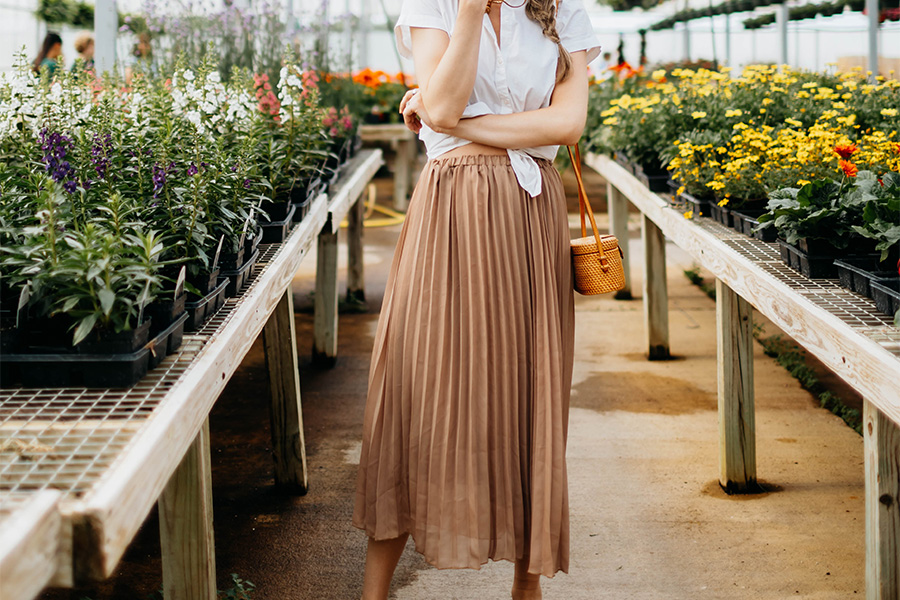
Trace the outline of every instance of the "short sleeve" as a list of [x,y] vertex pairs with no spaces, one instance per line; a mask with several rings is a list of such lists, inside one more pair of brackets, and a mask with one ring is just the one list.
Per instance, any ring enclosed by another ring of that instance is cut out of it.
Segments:
[[557,22],[557,29],[562,46],[571,53],[583,50],[587,52],[587,62],[589,63],[600,55],[600,45],[582,0],[560,0]]
[[416,27],[421,28],[438,29],[446,32],[449,36],[452,30],[452,26],[449,20],[449,16],[442,9],[442,0],[403,0],[401,11],[394,29],[398,49],[401,55],[406,58],[412,58],[410,28]]

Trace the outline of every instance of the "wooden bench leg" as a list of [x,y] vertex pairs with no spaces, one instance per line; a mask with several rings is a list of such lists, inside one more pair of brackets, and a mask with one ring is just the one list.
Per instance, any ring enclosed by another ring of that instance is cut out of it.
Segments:
[[350,210],[348,214],[348,226],[347,230],[348,240],[348,254],[347,299],[349,303],[360,304],[365,303],[363,248],[364,220],[364,196],[363,194]]
[[338,232],[330,233],[326,229],[318,236],[316,282],[314,309],[314,335],[313,362],[320,366],[335,366],[337,355],[338,299],[337,265],[338,241]]
[[866,600],[886,600],[900,598],[900,429],[871,403],[865,400],[864,408],[865,484],[866,506]]
[[750,493],[758,491],[756,468],[753,363],[752,306],[721,281],[716,280],[716,292],[718,388],[718,418],[720,449],[720,484],[727,493]]
[[665,236],[656,224],[645,215],[642,215],[642,238],[644,250],[644,262],[643,301],[649,360],[662,360],[670,358],[666,265]]
[[403,212],[407,210],[412,167],[413,153],[415,149],[415,140],[404,139],[397,142],[396,149],[394,184],[394,211]]
[[217,596],[216,584],[209,429],[208,418],[158,500],[164,594],[167,599],[180,600],[215,600]]
[[300,383],[292,291],[289,287],[263,329],[263,339],[271,393],[270,416],[275,485],[301,495],[308,491],[308,476],[303,425]]
[[607,195],[611,234],[617,238],[624,254],[622,260],[626,283],[624,288],[615,294],[616,299],[630,300],[633,296],[631,287],[630,264],[630,253],[628,249],[628,202],[625,196],[618,191],[612,184],[607,183]]

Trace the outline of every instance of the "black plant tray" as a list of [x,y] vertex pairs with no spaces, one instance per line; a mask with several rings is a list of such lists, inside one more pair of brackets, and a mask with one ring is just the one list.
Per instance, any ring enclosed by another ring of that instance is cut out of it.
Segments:
[[228,271],[224,271],[220,274],[227,279],[228,283],[225,294],[226,297],[234,297],[242,289],[248,278],[251,272],[252,268],[258,260],[259,250],[258,250],[238,269]]
[[291,207],[286,216],[283,220],[275,222],[261,223],[262,231],[262,243],[282,243],[287,236],[293,224],[293,216],[296,210],[295,205],[290,205]]
[[640,173],[636,174],[636,178],[640,181],[651,191],[658,193],[667,192],[669,188],[668,183],[669,180],[668,175],[649,175],[641,171]]
[[714,220],[728,227],[733,227],[732,211],[724,206],[719,206],[717,202],[713,201],[709,205],[710,214]]
[[190,301],[186,302],[186,308],[188,316],[185,328],[186,331],[191,332],[200,329],[205,321],[209,318],[224,304],[225,298],[225,292],[228,285],[228,280],[223,280],[213,291],[196,301]]
[[264,209],[270,221],[283,221],[290,212],[292,205],[289,199],[285,198],[284,200],[279,200],[273,203],[266,205]]
[[710,201],[707,199],[699,199],[684,191],[681,196],[687,204],[690,211],[692,211],[692,216],[695,218],[701,216],[710,217]]
[[847,257],[835,261],[841,287],[848,289],[867,297],[873,298],[870,283],[881,283],[887,280],[895,279],[897,276],[896,272],[880,270],[877,255],[869,257]]
[[885,281],[878,282],[872,281],[871,287],[876,306],[879,311],[886,315],[891,316],[895,315],[900,309],[900,279],[894,279]]
[[624,168],[630,173],[634,174],[635,170],[634,166],[628,158],[623,152],[614,152],[614,160]]
[[780,239],[778,241],[781,248],[782,261],[787,257],[786,264],[806,277],[813,279],[837,278],[837,269],[834,264],[834,256],[810,255]]
[[76,347],[76,351],[83,354],[124,354],[136,352],[149,342],[151,321],[146,319],[141,325],[129,331],[124,331],[120,333],[109,333],[103,336],[91,334]]
[[220,275],[225,276],[227,272],[238,270],[244,263],[244,258],[247,254],[244,247],[243,247],[233,254],[221,254],[219,261]]
[[73,354],[30,354],[4,355],[0,365],[0,387],[9,387],[16,382],[20,382],[24,387],[49,388],[72,387],[105,388],[119,388],[132,386],[146,374],[149,368],[150,350],[145,347],[133,353],[105,355]]
[[732,216],[734,223],[734,228],[748,236],[758,239],[765,242],[775,242],[777,238],[777,232],[774,227],[768,227],[760,231],[755,230],[760,225],[758,218],[762,215],[768,212],[764,209],[749,209],[747,210],[736,210],[732,211]]
[[183,340],[185,324],[188,318],[188,314],[185,311],[164,330],[160,332],[152,339],[147,343],[146,348],[150,351],[149,362],[149,369],[152,369],[159,365],[166,356],[175,352],[180,346]]

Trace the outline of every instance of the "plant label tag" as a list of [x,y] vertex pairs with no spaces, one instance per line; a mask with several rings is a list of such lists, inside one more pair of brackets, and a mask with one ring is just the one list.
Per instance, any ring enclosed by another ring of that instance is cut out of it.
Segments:
[[186,277],[186,266],[182,266],[177,277],[176,282],[174,295],[174,299],[176,299],[184,293]]
[[224,239],[224,233],[220,238],[214,258],[214,260],[212,264],[211,271],[214,271],[218,267],[218,263],[220,258],[221,250],[223,245]]
[[[239,244],[239,248],[243,248],[246,239],[246,235],[249,227],[250,221],[250,217],[248,217],[243,224],[242,231]],[[252,216],[252,211],[251,214]]]
[[27,307],[31,294],[31,288],[30,281],[23,286],[19,299],[16,314],[16,328],[19,328],[22,313],[24,308]]

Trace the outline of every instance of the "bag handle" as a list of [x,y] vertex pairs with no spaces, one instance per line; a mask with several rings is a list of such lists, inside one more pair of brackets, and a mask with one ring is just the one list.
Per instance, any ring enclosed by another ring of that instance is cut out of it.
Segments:
[[606,256],[595,221],[594,215],[590,204],[582,178],[580,149],[577,144],[573,146],[567,146],[567,150],[574,170],[578,186],[582,237],[587,237],[585,217],[585,213],[587,213],[596,242],[599,254],[601,267],[605,273],[609,267],[609,262]]

